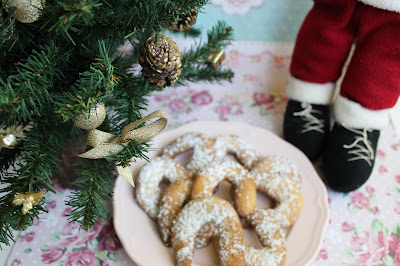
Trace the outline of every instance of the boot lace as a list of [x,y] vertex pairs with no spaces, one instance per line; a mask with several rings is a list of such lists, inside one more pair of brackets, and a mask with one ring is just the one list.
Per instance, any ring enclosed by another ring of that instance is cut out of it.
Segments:
[[319,119],[313,114],[321,114],[322,112],[318,110],[313,109],[311,104],[303,102],[302,104],[301,102],[301,106],[303,109],[302,111],[296,112],[293,113],[293,116],[297,116],[302,117],[304,121],[306,121],[307,122],[303,125],[303,129],[300,133],[305,133],[311,131],[316,131],[322,133],[324,133],[323,128],[325,123],[324,119]]
[[367,133],[373,131],[370,129],[365,129],[359,130],[345,127],[346,129],[355,133],[358,134],[353,143],[349,144],[345,144],[342,146],[346,149],[349,149],[349,154],[353,155],[353,157],[349,158],[348,161],[365,160],[368,164],[371,167],[374,159],[374,150],[371,143],[368,139],[368,135]]

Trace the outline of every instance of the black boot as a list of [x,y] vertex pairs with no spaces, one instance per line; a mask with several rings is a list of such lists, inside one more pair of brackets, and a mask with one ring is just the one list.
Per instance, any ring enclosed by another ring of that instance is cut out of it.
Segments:
[[329,107],[326,105],[321,105],[302,103],[293,100],[289,100],[285,113],[283,131],[284,139],[291,143],[298,148],[312,161],[316,160],[322,153],[324,147],[327,134],[329,132],[330,122],[330,116]]
[[340,192],[350,192],[362,186],[368,179],[374,167],[377,144],[380,134],[380,130],[364,129],[357,129],[347,128],[335,123],[333,130],[328,137],[328,139],[323,157],[323,172],[328,185],[333,189]]

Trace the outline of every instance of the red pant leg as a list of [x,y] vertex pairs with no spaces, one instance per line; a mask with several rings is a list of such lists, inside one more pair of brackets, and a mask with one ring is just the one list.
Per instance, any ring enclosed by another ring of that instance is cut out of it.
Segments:
[[352,101],[359,103],[362,107],[373,110],[380,110],[390,108],[394,106],[400,94],[400,14],[375,8],[370,6],[359,3],[356,9],[355,15],[355,19],[358,28],[356,48],[343,81],[340,94],[344,97]]
[[314,0],[315,4],[307,16],[298,34],[290,68],[291,75],[300,80],[315,83],[322,83],[334,82],[340,77],[343,66],[348,55],[354,38],[354,26],[352,22],[352,17],[358,0]]

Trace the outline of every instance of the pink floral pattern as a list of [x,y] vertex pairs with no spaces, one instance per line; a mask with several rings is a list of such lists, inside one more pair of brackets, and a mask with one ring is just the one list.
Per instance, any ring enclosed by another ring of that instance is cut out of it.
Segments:
[[328,258],[328,254],[326,249],[322,248],[318,254],[316,258],[316,260],[325,260],[325,262]]
[[210,104],[212,102],[212,98],[211,94],[205,91],[201,91],[191,96],[190,102],[198,106],[202,106]]
[[218,115],[220,120],[227,121],[229,116],[233,116],[242,115],[243,113],[243,109],[242,105],[239,101],[238,99],[228,95],[224,98],[218,102],[217,106],[215,107],[215,111]]
[[74,252],[70,252],[66,254],[66,258],[64,262],[64,266],[91,266],[95,264],[96,260],[94,251],[90,250],[86,247],[82,249]]
[[400,255],[399,243],[400,227],[400,222],[391,233],[383,223],[376,219],[372,221],[371,228],[368,230],[361,229],[361,226],[355,226],[359,229],[354,228],[345,232],[352,234],[351,239],[350,246],[347,250],[347,254],[351,256],[353,260],[347,265],[400,265],[399,255]]
[[343,232],[348,232],[354,230],[355,230],[355,225],[353,223],[349,223],[346,221],[342,223],[341,228]]
[[121,250],[122,246],[116,234],[112,225],[112,223],[106,223],[108,224],[104,225],[99,235],[99,243],[98,248],[100,251],[117,252],[120,248]]
[[11,262],[11,266],[17,266],[21,265],[21,260],[19,259],[15,259]]
[[[348,210],[352,213],[363,210],[366,210],[374,214],[378,214],[379,212],[379,207],[375,205],[374,207],[373,204],[375,201],[376,203],[375,188],[372,187],[367,185],[362,189],[360,189],[351,193],[350,194],[350,202],[348,205]],[[365,188],[365,192],[361,191]]]
[[154,100],[159,103],[165,110],[165,108],[171,111],[174,115],[175,118],[179,115],[191,113],[193,111],[209,105],[213,102],[213,98],[211,94],[207,91],[198,91],[191,89],[183,91],[184,92],[175,90],[160,92],[154,96]]
[[351,204],[358,209],[364,209],[369,207],[370,201],[369,203],[369,198],[366,196],[361,192],[355,192],[351,194]]
[[25,241],[29,243],[30,242],[32,242],[35,237],[36,233],[34,232],[24,232],[21,234],[21,238],[20,238],[22,242]]
[[[232,50],[228,53],[226,61],[228,65],[233,66],[237,66],[239,61],[243,58],[249,59],[251,64],[258,65],[263,65],[267,64],[272,67],[276,70],[280,70],[284,71],[286,70],[292,56],[287,55],[283,55],[277,54],[272,51],[267,49],[259,52],[255,54],[251,54],[243,53],[237,50]],[[252,76],[252,73],[246,73],[245,76]]]
[[[87,231],[79,230],[79,224],[73,222],[69,223],[65,218],[64,214],[69,211],[69,207],[58,210],[60,221],[61,225],[51,225],[47,222],[52,218],[44,219],[45,222],[33,226],[26,232],[22,234],[14,249],[14,258],[10,260],[12,265],[32,265],[32,256],[37,258],[35,264],[44,265],[50,264],[55,265],[85,266],[90,265],[112,265],[120,260],[131,263],[127,256],[122,250],[122,246],[117,236],[113,227],[112,219],[106,221],[101,225],[97,224]],[[60,197],[54,201],[61,206],[64,206],[64,197]],[[67,196],[70,194],[71,190],[65,190]],[[51,230],[41,228],[50,226]],[[30,243],[23,245],[19,246],[18,243]],[[27,257],[20,254],[28,255]],[[54,229],[59,228],[59,230]]]
[[398,231],[397,234],[392,234],[389,239],[389,253],[391,257],[392,257],[394,261],[394,265],[400,265],[400,236]]
[[395,179],[398,184],[400,184],[400,174],[399,174],[395,176]]
[[42,258],[42,262],[46,264],[50,264],[55,262],[59,260],[64,255],[65,251],[66,250],[58,247],[56,247],[52,246],[54,247],[49,247],[45,249],[41,256]]
[[256,107],[259,109],[260,115],[264,116],[272,114],[277,115],[282,114],[284,111],[285,106],[286,108],[287,98],[284,93],[274,93],[276,92],[268,93],[260,92],[256,92],[253,94],[253,98],[254,102],[252,106]]
[[53,200],[46,206],[46,210],[47,208],[48,210],[51,209],[55,209],[57,206],[56,202],[57,201]]

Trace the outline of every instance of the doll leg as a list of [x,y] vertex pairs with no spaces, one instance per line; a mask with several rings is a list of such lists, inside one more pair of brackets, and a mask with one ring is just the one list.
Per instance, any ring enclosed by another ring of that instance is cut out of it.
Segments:
[[284,118],[284,138],[304,152],[310,160],[315,160],[321,154],[330,125],[329,105],[336,81],[340,76],[354,39],[355,31],[352,19],[357,0],[315,0],[315,4],[307,16],[298,34],[292,59],[288,84],[286,92],[289,99]]
[[395,104],[400,94],[400,77],[399,73],[400,65],[400,14],[393,12],[378,9],[360,3],[355,14],[355,21],[359,25],[358,29],[356,48],[342,84],[340,94],[334,104],[334,117],[337,123],[329,137],[324,156],[324,172],[329,186],[336,190],[347,192],[358,188],[367,181],[373,169],[380,130],[389,124],[389,111]]

